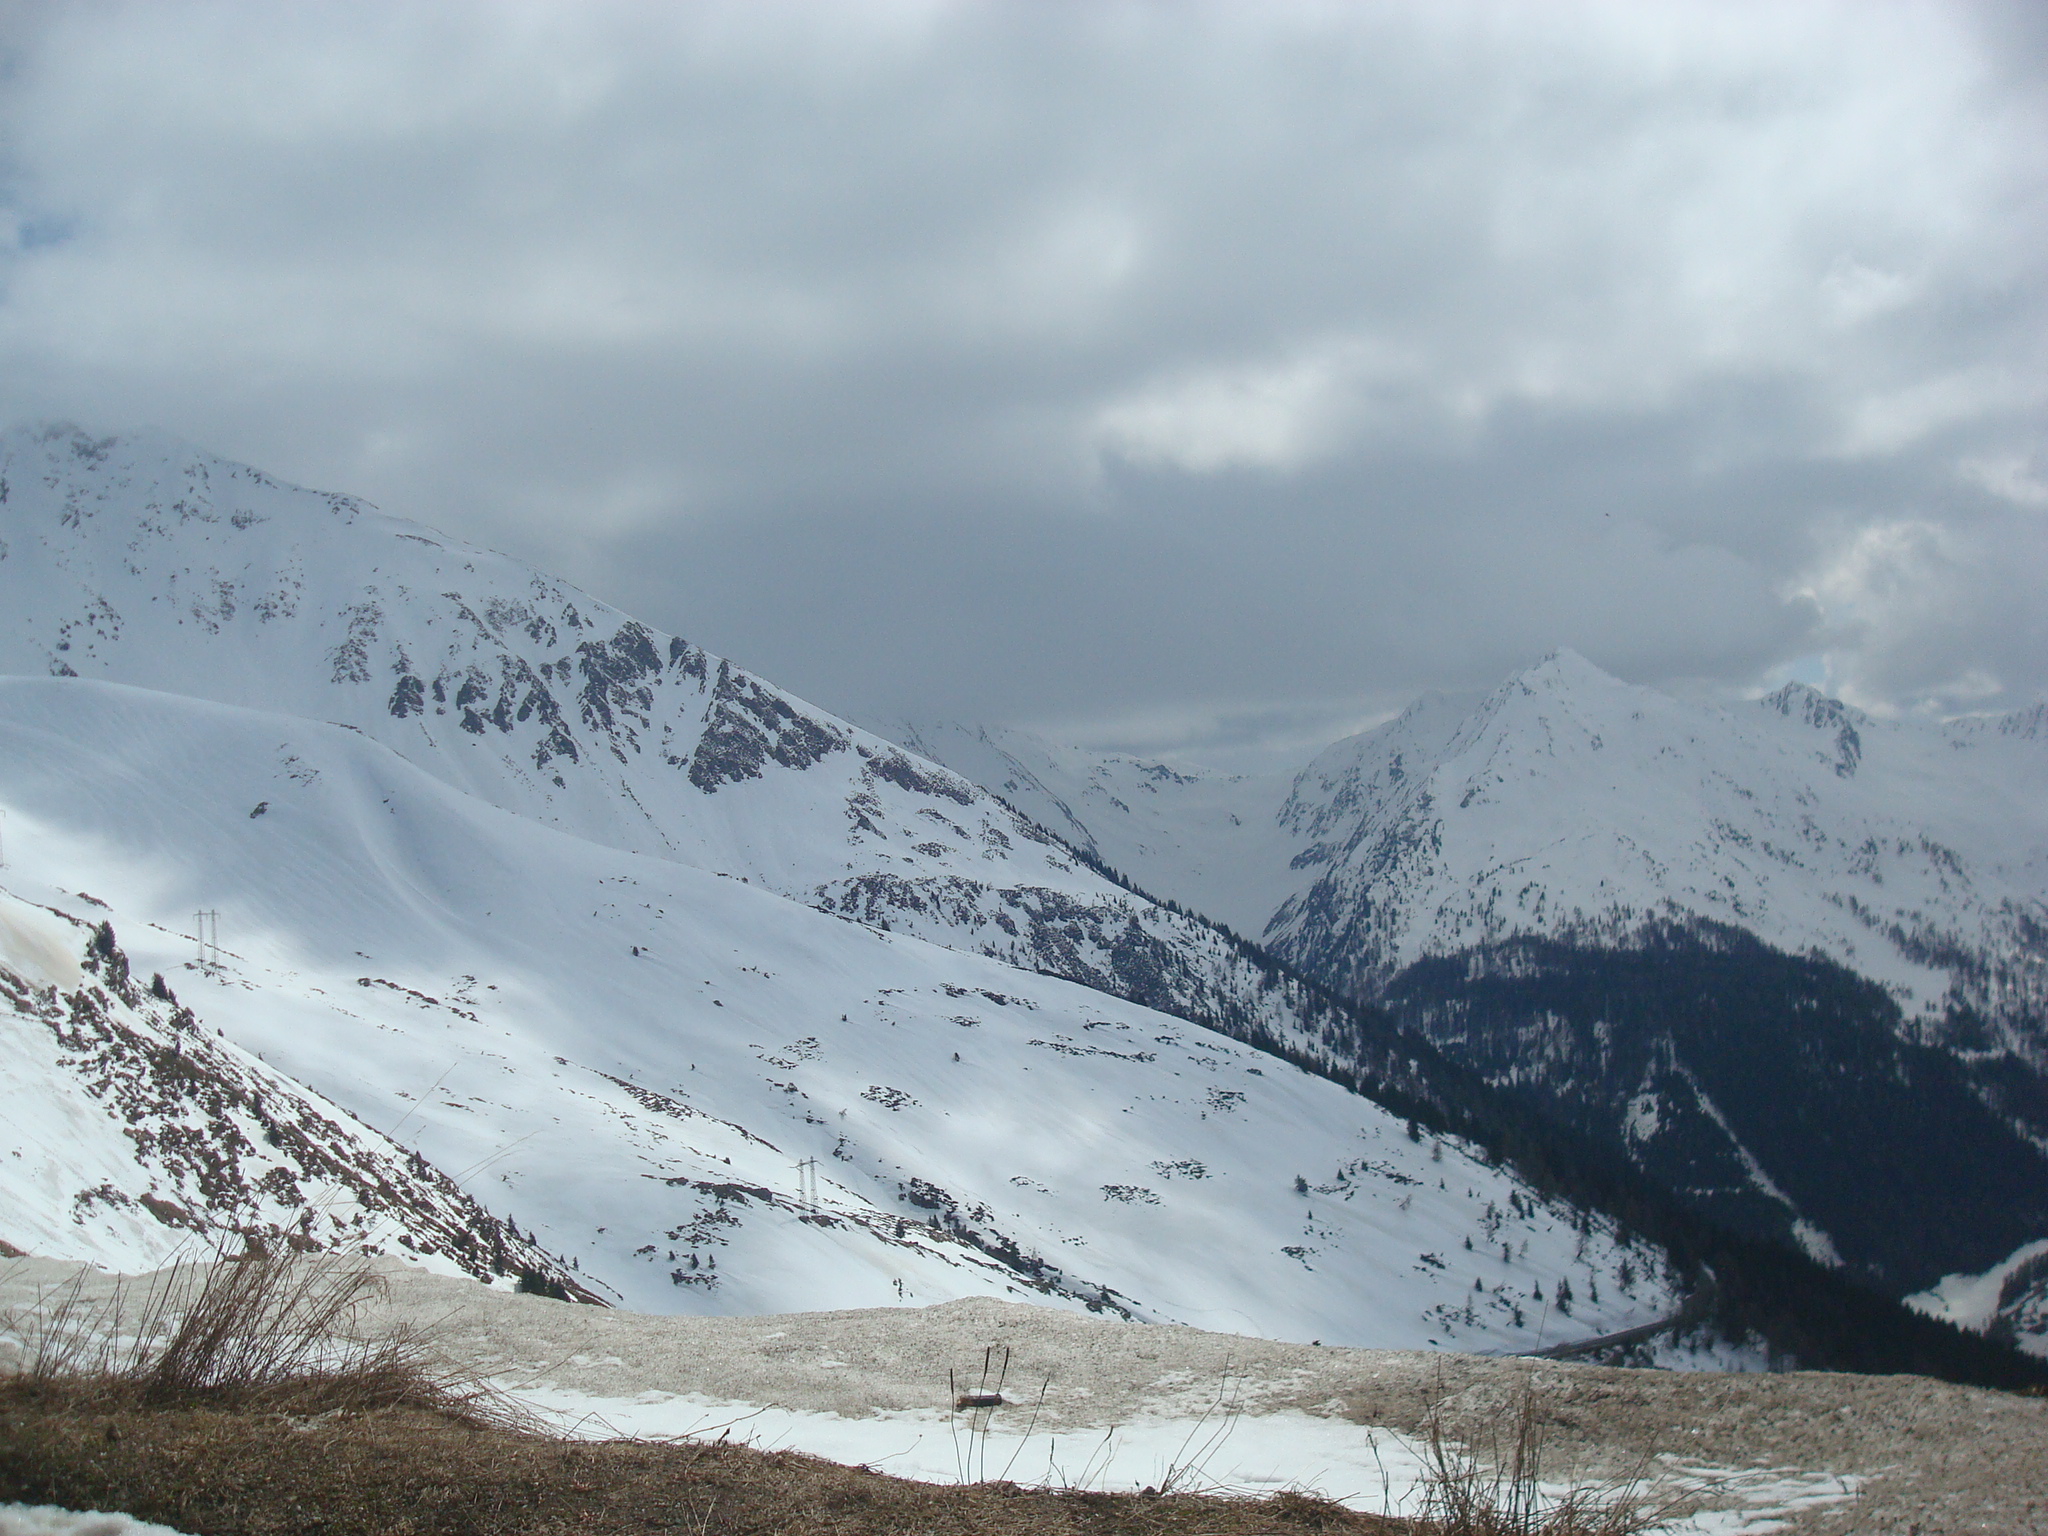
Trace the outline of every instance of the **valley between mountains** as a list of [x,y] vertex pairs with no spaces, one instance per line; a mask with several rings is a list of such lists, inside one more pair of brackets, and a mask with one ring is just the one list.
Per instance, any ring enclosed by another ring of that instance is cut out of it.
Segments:
[[1296,775],[1251,779],[1057,747],[1012,731],[938,723],[890,726],[895,738],[972,776],[1149,891],[1217,916],[1336,993],[1377,1006],[1504,1091],[1646,1173],[1717,1224],[1784,1243],[1936,1313],[2048,1349],[2048,721],[2048,708],[1946,722],[1880,721],[1796,683],[1748,705],[1705,706],[1632,687],[1561,651],[1481,697],[1427,697],[1387,724],[1330,747]]
[[[2048,1353],[2048,1096],[2043,1096],[2048,746],[2040,715],[1940,726],[1873,721],[1798,689],[1737,712],[1678,704],[1558,655],[1481,701],[1429,700],[1280,784],[1077,753],[975,726],[856,727],[520,563],[166,439],[42,427],[0,437],[0,978],[11,1105],[0,1178],[0,1238],[19,1251],[141,1269],[222,1241],[399,1254],[437,1272],[653,1312],[751,1314],[998,1298],[1291,1341],[1514,1354],[1616,1334],[1638,1363],[1868,1365],[2026,1378],[2010,1343]],[[1906,1295],[1994,1340],[1953,1334],[1886,1301]]]

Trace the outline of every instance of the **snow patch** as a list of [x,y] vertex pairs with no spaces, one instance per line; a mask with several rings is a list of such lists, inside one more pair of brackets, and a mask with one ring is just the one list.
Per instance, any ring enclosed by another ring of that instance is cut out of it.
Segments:
[[16,1503],[0,1505],[0,1536],[183,1536],[172,1528],[135,1519],[125,1514],[72,1511],[49,1505],[29,1505]]
[[[1905,1298],[1906,1304],[1925,1314],[1980,1333],[1990,1328],[2003,1310],[2015,1300],[2007,1291],[2022,1271],[2041,1268],[2048,1255],[2048,1238],[2023,1245],[1998,1264],[1978,1274],[1950,1274],[1930,1288]],[[2023,1331],[2015,1341],[2022,1350],[2048,1359],[2048,1334]]]
[[69,923],[6,892],[0,890],[0,964],[40,986],[76,987],[82,974],[75,930]]

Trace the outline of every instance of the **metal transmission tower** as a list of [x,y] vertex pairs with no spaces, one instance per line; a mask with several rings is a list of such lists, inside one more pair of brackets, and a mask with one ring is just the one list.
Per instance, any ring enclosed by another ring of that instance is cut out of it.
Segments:
[[801,1203],[814,1212],[818,1209],[819,1202],[818,1179],[818,1161],[814,1156],[803,1160],[796,1165],[799,1182],[798,1198]]
[[202,910],[195,913],[195,935],[198,949],[197,962],[200,969],[207,970],[218,967],[220,963],[220,949],[218,941],[218,910]]

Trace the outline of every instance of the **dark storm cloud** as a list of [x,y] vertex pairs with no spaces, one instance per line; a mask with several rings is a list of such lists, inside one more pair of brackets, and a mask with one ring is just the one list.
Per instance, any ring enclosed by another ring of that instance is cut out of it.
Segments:
[[1343,728],[1419,687],[1480,685],[1562,643],[1638,680],[1732,690],[1798,664],[1875,707],[1992,708],[2047,685],[2048,443],[2043,443],[2042,130],[2039,12],[2025,5],[1606,5],[1578,5],[148,6],[0,9],[6,148],[0,176],[0,409],[115,426],[141,421],[526,555],[841,710],[1064,722],[1108,741],[1285,742]]

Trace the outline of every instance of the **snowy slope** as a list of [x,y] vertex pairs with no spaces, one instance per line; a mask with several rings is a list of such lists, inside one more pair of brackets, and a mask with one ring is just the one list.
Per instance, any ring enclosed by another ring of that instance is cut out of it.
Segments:
[[[969,1294],[1017,1295],[1294,1338],[1501,1348],[1647,1320],[1672,1305],[1657,1261],[1451,1147],[1408,1139],[1401,1122],[1351,1093],[1181,1021],[1065,983],[834,918],[746,883],[542,827],[447,786],[358,732],[78,678],[0,681],[0,804],[7,808],[6,883],[44,906],[104,901],[137,971],[162,970],[204,1023],[453,1172],[482,1203],[574,1261],[591,1287],[644,1310],[731,1312],[922,1302]],[[193,963],[192,912],[218,910],[223,959],[216,969]],[[1569,1325],[1541,1302],[1568,1278],[1579,1301]]]
[[309,492],[156,435],[93,439],[67,427],[0,435],[0,674],[84,676],[352,725],[458,789],[597,842],[748,876],[795,893],[878,867],[1093,890],[1097,887],[987,797],[680,639],[663,635],[516,561],[461,544],[345,497]]
[[436,778],[514,814],[602,844],[734,876],[820,908],[1057,976],[1354,1069],[1347,1028],[1200,923],[1135,896],[1075,862],[1062,844],[970,782],[816,709],[683,640],[663,635],[518,562],[456,543],[343,497],[305,491],[160,436],[92,438],[72,427],[48,427],[0,434],[0,674],[93,678],[349,725]]
[[71,892],[36,906],[0,888],[0,1077],[8,1091],[0,1143],[0,1236],[12,1250],[67,1255],[130,1270],[260,1247],[336,1248],[405,1258],[441,1272],[510,1283],[522,1274],[567,1289],[575,1285],[568,1269],[494,1219],[438,1170],[201,1025],[162,979],[136,977],[100,904]]
[[2005,1339],[2022,1352],[2048,1360],[2048,1238],[2022,1246],[1999,1264],[1980,1274],[1953,1273],[1928,1291],[1907,1298],[1908,1304],[1927,1314],[1969,1329]]

